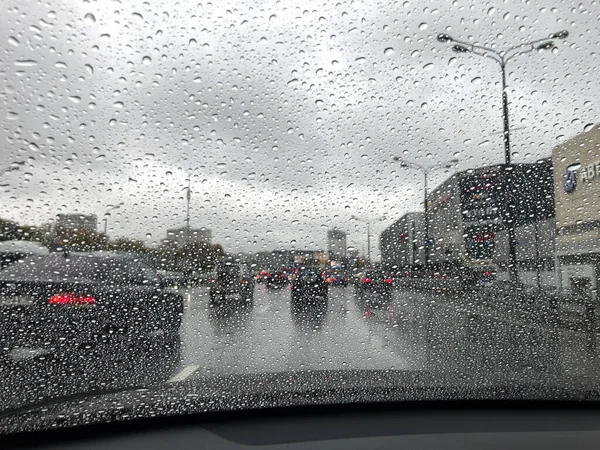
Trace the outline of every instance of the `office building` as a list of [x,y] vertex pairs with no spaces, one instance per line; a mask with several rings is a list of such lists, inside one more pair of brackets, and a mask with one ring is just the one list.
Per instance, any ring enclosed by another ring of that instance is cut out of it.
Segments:
[[428,195],[428,215],[429,259],[431,263],[455,262],[474,266],[491,265],[497,269],[499,278],[508,278],[508,267],[510,263],[508,230],[510,226],[515,226],[516,250],[520,280],[528,284],[555,284],[554,254],[555,226],[554,196],[551,159],[545,159],[535,163],[489,166],[456,173]]
[[97,231],[98,221],[97,216],[93,214],[58,214],[55,223],[54,228],[55,232],[62,230],[75,230],[79,231],[83,230],[90,231]]
[[183,246],[189,244],[210,244],[212,239],[212,234],[211,230],[203,227],[198,229],[183,227],[182,228],[170,229],[167,230],[167,237],[163,242],[167,245]]
[[598,282],[600,271],[600,125],[596,125],[588,131],[580,134],[554,148],[552,155],[554,175],[554,188],[556,215],[558,275],[558,284],[564,291],[597,296]]
[[406,214],[385,229],[380,236],[380,242],[381,260],[383,265],[390,268],[396,267],[400,268],[412,265],[424,263],[424,212],[411,212]]

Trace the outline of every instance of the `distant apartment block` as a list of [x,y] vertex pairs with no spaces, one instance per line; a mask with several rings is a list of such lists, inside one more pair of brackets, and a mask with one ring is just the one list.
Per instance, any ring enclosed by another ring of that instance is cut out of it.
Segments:
[[74,230],[78,230],[97,231],[98,219],[96,215],[92,214],[58,214],[54,226],[55,232],[61,230],[67,229]]
[[182,228],[170,229],[167,230],[167,236],[163,243],[177,246],[181,246],[194,243],[210,244],[212,239],[212,230],[203,227],[199,229],[183,227]]

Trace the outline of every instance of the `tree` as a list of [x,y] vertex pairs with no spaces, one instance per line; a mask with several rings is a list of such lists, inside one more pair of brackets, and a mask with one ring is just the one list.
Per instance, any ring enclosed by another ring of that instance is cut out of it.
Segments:
[[16,222],[5,219],[0,219],[0,241],[9,240],[22,240],[42,242],[45,238],[45,233],[36,226],[20,225]]
[[213,245],[208,243],[193,242],[182,246],[163,246],[150,252],[150,257],[153,261],[153,265],[164,270],[177,271],[185,273],[190,273],[194,271],[207,271],[211,270],[215,263],[223,256],[223,248],[218,244]]
[[55,235],[49,239],[48,246],[54,249],[61,248],[66,250],[85,251],[94,251],[105,250],[109,249],[107,236],[102,233],[96,231],[83,229],[83,230],[67,228],[61,228],[55,231]]
[[0,219],[0,240],[12,240],[17,239],[18,233],[17,234],[18,225],[17,223],[6,219]]

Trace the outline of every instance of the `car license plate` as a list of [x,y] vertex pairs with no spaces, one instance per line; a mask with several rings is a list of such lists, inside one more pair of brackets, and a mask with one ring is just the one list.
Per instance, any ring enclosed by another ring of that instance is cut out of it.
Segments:
[[27,306],[33,304],[34,300],[32,297],[25,295],[15,295],[11,296],[4,296],[0,297],[0,306]]
[[241,298],[240,294],[226,294],[225,297],[228,300],[236,300]]

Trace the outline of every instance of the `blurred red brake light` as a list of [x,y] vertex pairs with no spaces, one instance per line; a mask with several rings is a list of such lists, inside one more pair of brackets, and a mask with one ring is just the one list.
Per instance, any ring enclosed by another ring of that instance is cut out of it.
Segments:
[[392,278],[388,278],[390,277],[386,278],[385,277],[385,282],[387,283],[391,283],[393,282]]
[[80,295],[76,293],[70,292],[65,293],[59,293],[54,295],[48,300],[48,304],[53,304],[86,305],[94,305],[96,302],[94,298],[90,296],[84,295]]
[[362,282],[366,283],[370,283],[371,281],[371,279],[367,277],[363,277],[362,280]]

